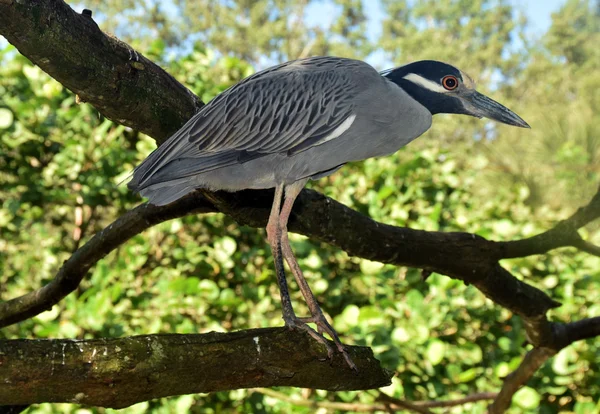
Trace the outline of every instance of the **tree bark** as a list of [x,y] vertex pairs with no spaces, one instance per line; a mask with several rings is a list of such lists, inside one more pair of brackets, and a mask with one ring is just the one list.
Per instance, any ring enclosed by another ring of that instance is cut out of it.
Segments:
[[75,341],[65,339],[0,341],[0,404],[21,405],[45,402],[73,402],[85,405],[120,408],[151,399],[176,395],[256,387],[289,386],[315,388],[329,390],[356,390],[377,388],[391,384],[391,373],[381,368],[370,348],[353,346],[347,348],[358,367],[358,372],[351,370],[338,352],[329,361],[326,348],[301,332],[282,328],[269,328],[227,333],[210,333],[199,335],[149,335],[132,337]]

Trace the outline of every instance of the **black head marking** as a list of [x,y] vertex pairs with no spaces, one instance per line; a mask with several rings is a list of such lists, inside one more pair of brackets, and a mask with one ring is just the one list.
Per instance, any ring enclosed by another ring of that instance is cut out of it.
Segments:
[[463,81],[463,79],[461,71],[454,67],[446,63],[432,60],[425,60],[414,62],[391,70],[384,76],[393,81],[395,79],[402,78],[408,74],[413,73],[431,81],[438,83],[440,83],[444,76],[452,75],[461,81]]
[[[448,64],[442,62],[431,60],[425,60],[412,63],[383,72],[382,75],[400,87],[414,99],[427,108],[432,114],[443,113],[456,113],[461,114],[465,113],[465,109],[461,101],[457,97],[445,90],[442,81],[446,76],[454,76],[458,81],[460,85],[466,83],[470,88],[473,82],[469,79],[463,79],[463,75],[460,70]],[[427,81],[431,82],[435,86],[434,90],[414,81],[419,78],[426,82]]]

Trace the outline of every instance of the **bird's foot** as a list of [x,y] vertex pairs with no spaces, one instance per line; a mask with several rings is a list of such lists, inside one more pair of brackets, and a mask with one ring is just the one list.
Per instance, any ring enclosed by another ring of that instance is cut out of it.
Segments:
[[[329,359],[331,360],[333,356],[333,350],[326,338],[322,334],[325,333],[331,337],[338,350],[343,356],[348,366],[354,371],[358,371],[357,367],[350,357],[345,347],[340,340],[336,332],[326,319],[321,311],[317,316],[305,317],[301,318],[296,316],[285,318],[284,317],[285,325],[291,329],[301,329],[305,331],[318,342],[322,344],[326,347]],[[315,323],[317,327],[317,332],[307,324],[310,323]]]

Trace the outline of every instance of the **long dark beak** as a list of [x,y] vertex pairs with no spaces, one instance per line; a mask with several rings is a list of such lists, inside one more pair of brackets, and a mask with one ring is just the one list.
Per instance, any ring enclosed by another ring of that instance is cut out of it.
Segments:
[[519,116],[504,106],[499,103],[476,91],[474,91],[463,97],[463,103],[469,114],[480,118],[484,117],[510,125],[526,128],[530,128],[530,126]]

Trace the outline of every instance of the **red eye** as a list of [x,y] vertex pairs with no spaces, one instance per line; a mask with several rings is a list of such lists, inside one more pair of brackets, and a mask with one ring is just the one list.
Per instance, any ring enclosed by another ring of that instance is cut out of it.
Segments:
[[453,90],[457,88],[459,83],[458,79],[454,76],[450,75],[446,76],[442,79],[442,84],[445,89],[449,90]]

